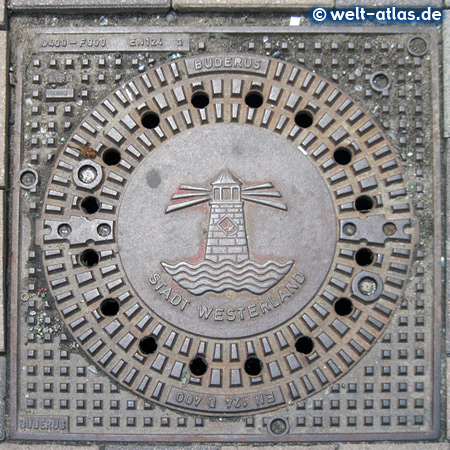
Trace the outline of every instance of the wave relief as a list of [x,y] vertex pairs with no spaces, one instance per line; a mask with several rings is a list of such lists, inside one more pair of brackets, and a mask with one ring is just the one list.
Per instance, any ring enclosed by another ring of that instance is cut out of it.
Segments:
[[161,264],[168,274],[183,288],[194,295],[201,295],[207,292],[219,293],[229,289],[237,292],[246,290],[254,294],[262,294],[266,292],[279,282],[289,271],[295,262],[291,260],[285,263],[281,263],[274,260],[270,260],[263,264],[248,260],[238,263],[227,261],[217,263],[206,260],[196,265],[186,262],[180,262],[174,265],[163,262]]

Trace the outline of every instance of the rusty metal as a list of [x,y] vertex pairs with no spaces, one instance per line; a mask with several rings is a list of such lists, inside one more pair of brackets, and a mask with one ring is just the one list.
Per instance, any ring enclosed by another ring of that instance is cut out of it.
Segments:
[[[304,66],[263,55],[268,43],[284,37],[280,31],[265,30],[249,48],[253,53],[220,53],[231,49],[210,45],[211,54],[169,57],[169,61],[145,71],[134,53],[115,55],[110,66],[98,54],[88,55],[72,51],[57,57],[46,47],[27,55],[28,71],[19,63],[17,98],[33,99],[25,104],[22,147],[19,132],[14,141],[20,150],[15,175],[31,166],[40,178],[25,198],[14,191],[14,212],[33,221],[20,220],[21,250],[15,299],[28,291],[29,301],[13,303],[28,323],[12,323],[25,373],[17,373],[19,398],[12,388],[12,434],[20,438],[129,439],[130,427],[135,439],[168,439],[189,423],[182,440],[287,441],[336,439],[337,434],[358,430],[354,438],[364,438],[385,439],[389,433],[401,439],[435,435],[437,417],[416,412],[440,385],[422,377],[434,366],[425,346],[439,346],[431,337],[434,321],[423,319],[424,293],[440,291],[421,278],[424,266],[433,270],[432,234],[421,204],[436,199],[422,174],[431,168],[418,151],[403,150],[402,122],[396,135],[382,118],[393,111],[394,79],[379,89],[374,80],[378,67],[388,73],[389,59],[363,67],[364,57],[353,53],[355,47],[371,52],[365,36],[337,35],[332,43],[313,35],[298,36],[288,44],[294,53],[310,45],[317,57]],[[76,88],[91,77],[117,74],[118,60],[128,68],[125,82],[98,95],[80,94],[83,101],[78,105]],[[349,84],[352,98],[335,81],[333,54],[346,50],[361,84]],[[81,69],[79,78],[58,87],[40,85],[48,70],[62,66]],[[421,129],[432,130],[430,105],[423,103],[414,138],[426,148]],[[423,83],[424,90],[431,86],[427,58],[417,61],[410,83]],[[395,55],[424,50],[401,33],[388,36],[396,41]],[[390,54],[391,48],[378,38],[375,56]],[[192,43],[204,39],[199,31],[182,29],[183,42],[190,31]],[[34,115],[46,118],[46,132],[36,129]],[[46,141],[46,148],[36,159],[36,139]],[[402,359],[428,361],[405,369]],[[262,269],[271,272],[271,282],[257,275]],[[407,69],[397,68],[392,77],[406,77]],[[433,35],[424,34],[429,49],[434,45]],[[406,376],[410,383],[394,381],[394,375]],[[405,434],[393,429],[406,423]],[[62,137],[50,130],[66,128]],[[208,282],[201,284],[206,266]],[[251,283],[243,274],[253,271]],[[64,39],[64,31],[57,30],[58,39]],[[339,416],[345,402],[346,418]],[[35,378],[44,369],[43,382]]]

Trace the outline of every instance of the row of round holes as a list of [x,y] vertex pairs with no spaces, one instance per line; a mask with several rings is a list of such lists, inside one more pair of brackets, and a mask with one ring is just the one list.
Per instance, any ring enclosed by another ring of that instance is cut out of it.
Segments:
[[[364,214],[368,213],[374,206],[374,200],[370,197],[366,195],[361,195],[356,198],[354,205],[355,209],[361,213]],[[81,209],[87,214],[93,214],[97,212],[100,208],[100,203],[98,199],[93,196],[86,196],[81,202]]]
[[[158,114],[152,111],[144,113],[141,117],[141,123],[144,128],[153,129],[159,126],[160,122],[160,118]],[[294,120],[297,125],[302,128],[307,128],[311,126],[313,122],[313,116],[309,111],[303,110],[296,113]],[[198,109],[203,109],[207,107],[210,101],[207,93],[200,91],[193,94],[191,98],[191,104]],[[251,108],[256,109],[263,105],[263,97],[259,92],[251,91],[245,96],[245,103]]]
[[[368,213],[374,206],[374,202],[372,198],[366,195],[362,195],[357,197],[354,205],[356,210],[364,214]],[[92,196],[86,196],[81,202],[81,207],[83,211],[87,214],[93,214],[97,212],[100,208],[100,202],[96,197]]]
[[[346,165],[350,163],[353,157],[353,152],[348,148],[342,146],[335,150],[333,155],[335,162],[340,165]],[[154,112],[150,111],[145,113],[141,117],[141,122],[143,127],[149,129],[153,129],[160,125],[160,117]],[[362,195],[357,198],[355,202],[355,208],[362,213],[366,213],[372,209],[374,205],[373,199],[366,195]],[[302,128],[307,128],[311,126],[313,122],[313,116],[309,111],[303,110],[297,113],[294,120],[297,125]],[[205,108],[209,103],[209,96],[204,92],[195,92],[191,98],[191,102],[194,107],[201,109]],[[263,103],[263,97],[258,91],[250,91],[245,98],[246,104],[252,108],[259,108]]]
[[[90,248],[83,251],[80,255],[80,263],[84,266],[90,268],[94,267],[98,264],[100,259],[99,254],[96,250]],[[365,247],[358,250],[355,254],[355,260],[359,266],[367,266],[373,263],[375,258],[374,254],[370,248]]]
[[[251,376],[256,376],[260,374],[263,368],[263,363],[258,357],[248,357],[244,364],[244,369],[247,374]],[[201,376],[206,373],[208,366],[207,360],[200,356],[196,356],[190,361],[189,368],[193,375],[197,376]],[[309,336],[300,336],[295,343],[295,348],[298,353],[305,355],[311,354],[314,349],[314,342]],[[100,306],[101,313],[105,316],[113,316],[117,315],[120,309],[119,302],[111,297],[103,301]],[[158,347],[156,339],[152,336],[146,336],[139,341],[139,350],[145,355],[154,354]],[[349,299],[344,297],[337,300],[334,304],[334,308],[336,313],[341,316],[348,316],[353,310],[353,302]]]
[[[333,155],[335,162],[340,165],[346,165],[350,163],[353,157],[353,152],[348,148],[342,146],[335,150]],[[355,199],[355,209],[362,213],[367,213],[373,208],[374,202],[372,198],[366,195],[361,195]],[[121,155],[119,150],[113,148],[109,148],[103,152],[102,157],[104,163],[109,166],[117,165],[121,160]],[[82,200],[81,207],[85,213],[90,214],[97,212],[100,207],[100,203],[95,197],[89,196]],[[153,112],[147,112],[141,117],[142,125],[146,128],[156,128],[160,122],[159,116]],[[296,124],[305,128],[312,124],[312,115],[307,111],[300,111],[296,116]],[[246,102],[249,106],[256,107],[261,106],[263,100],[261,94],[257,92],[250,92],[246,97]],[[207,93],[197,92],[192,99],[199,98],[200,94],[207,96]],[[201,105],[198,101],[197,105]]]
[[[116,299],[112,298],[106,298],[101,304],[100,309],[101,313],[105,316],[113,316],[117,315],[120,309],[120,304]],[[350,314],[353,310],[353,304],[351,300],[347,298],[343,297],[335,301],[334,306],[335,311],[338,315],[342,316],[346,316]]]

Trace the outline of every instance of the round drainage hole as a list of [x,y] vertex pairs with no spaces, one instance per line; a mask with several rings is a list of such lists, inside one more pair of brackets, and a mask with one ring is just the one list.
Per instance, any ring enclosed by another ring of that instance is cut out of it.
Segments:
[[372,198],[368,196],[364,195],[357,197],[356,201],[355,202],[355,206],[356,210],[362,213],[366,213],[370,211],[373,207],[374,206],[374,202]]
[[81,253],[80,257],[80,261],[83,266],[88,267],[93,267],[97,265],[99,261],[99,256],[98,252],[92,249],[86,249]]
[[251,108],[258,108],[262,106],[263,102],[263,97],[259,92],[255,91],[251,91],[246,95],[245,100],[246,105]]
[[121,160],[121,156],[120,152],[116,149],[110,148],[105,151],[102,156],[103,161],[106,165],[111,166],[118,165]]
[[256,357],[250,357],[245,361],[244,368],[244,369],[247,374],[251,376],[256,376],[260,374],[263,368],[263,365],[260,359]]
[[303,354],[309,354],[313,351],[314,347],[314,343],[312,339],[310,337],[306,336],[301,336],[303,337],[298,338],[295,344],[296,351]]
[[355,256],[355,260],[359,266],[367,266],[373,263],[374,259],[374,253],[368,248],[361,248],[356,252]]
[[208,366],[208,365],[205,359],[201,357],[197,356],[192,359],[189,365],[190,370],[193,375],[197,376],[201,376],[205,374],[207,370]]
[[99,200],[95,197],[91,196],[88,196],[82,200],[81,205],[82,210],[87,214],[93,214],[97,212],[100,208],[100,204]]
[[336,313],[340,316],[346,316],[350,314],[353,310],[353,304],[351,300],[347,298],[343,297],[344,298],[339,298],[334,304],[334,309]]
[[299,112],[295,115],[295,122],[299,127],[303,128],[307,128],[311,126],[313,122],[313,117],[311,113],[307,111],[304,110]]
[[152,336],[148,336],[143,338],[142,338],[139,343],[139,349],[144,355],[152,354],[156,351],[158,346],[157,343],[156,339]]
[[352,159],[352,153],[350,149],[343,147],[341,147],[336,150],[335,151],[333,155],[335,162],[340,165],[346,165],[350,163]]
[[191,102],[193,106],[199,109],[202,109],[208,106],[210,100],[208,94],[204,92],[197,92],[195,93],[194,93],[191,99]]
[[109,299],[106,299],[101,303],[100,308],[101,313],[105,316],[114,316],[118,314],[120,307],[119,302],[116,300],[111,298],[107,298]]
[[146,112],[148,113],[144,113],[141,117],[141,123],[143,127],[149,129],[153,129],[157,127],[160,123],[160,119],[159,117],[156,113],[152,112]]

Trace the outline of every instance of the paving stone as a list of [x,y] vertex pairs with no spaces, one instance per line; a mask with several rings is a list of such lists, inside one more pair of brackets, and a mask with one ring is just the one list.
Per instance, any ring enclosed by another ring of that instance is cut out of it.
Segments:
[[450,137],[450,11],[444,11],[443,28],[443,74],[444,96],[444,137]]
[[[105,446],[104,450],[162,450],[162,446],[157,445],[131,444],[111,444]],[[194,444],[192,445],[183,445],[182,450],[220,450],[224,448],[220,445],[198,445]],[[181,450],[180,446],[176,444],[165,443],[164,446],[165,449],[174,449]],[[232,450],[237,447],[226,447],[226,450]],[[240,447],[240,449],[245,449],[251,447]]]
[[8,62],[7,39],[7,31],[0,31],[0,188],[5,186],[6,182],[5,173],[6,141],[7,119],[7,76]]
[[420,449],[433,450],[448,450],[450,447],[449,443],[417,443],[399,444],[390,442],[392,443],[384,443],[376,444],[372,443],[350,444],[339,444],[338,450],[416,450]]
[[[444,112],[445,116],[444,121],[444,135],[448,136],[449,132],[448,124],[449,120],[448,102],[450,94],[450,85],[449,80],[450,68],[448,62],[444,67],[444,77],[446,73],[448,78],[444,78],[444,97],[446,100],[447,109],[444,108]],[[446,349],[447,356],[450,356],[450,329],[449,325],[450,321],[450,283],[447,282],[446,296],[447,300],[446,305],[447,318],[446,341]],[[449,211],[450,205],[450,191],[448,171],[450,167],[450,139],[446,139],[445,142],[447,175],[446,192],[446,210]],[[447,276],[447,280],[449,280],[450,274],[450,221],[447,215],[446,227],[447,231],[446,252],[446,258],[445,265]],[[450,393],[450,358],[447,361],[447,392]],[[447,431],[450,437],[450,422]],[[450,394],[448,394],[447,401],[450,402]],[[450,410],[448,410],[447,417],[450,418]],[[444,58],[448,58],[445,54]]]
[[148,9],[158,11],[168,10],[170,7],[170,0],[107,0],[103,1],[95,0],[55,0],[50,2],[47,0],[10,0],[9,4],[9,8],[13,10],[33,10],[37,9],[44,10],[55,10],[67,12],[71,11],[78,12],[85,10],[123,10],[135,10]]
[[[447,418],[449,418],[450,416],[450,396],[449,392],[450,386],[450,358],[447,358],[446,370],[447,376],[447,391],[446,402]],[[450,441],[450,427],[447,422],[447,439],[449,439]]]
[[[0,439],[2,442],[5,438],[5,405],[6,383],[7,378],[6,369],[6,357],[2,356],[0,359]],[[2,447],[3,449],[3,444]]]
[[[4,262],[4,243],[5,229],[4,224],[5,192],[0,190],[0,352],[4,352],[5,350],[5,295]],[[1,399],[1,382],[2,384],[1,371],[2,368],[0,364],[0,401]],[[0,412],[0,419],[1,417],[1,410]],[[1,431],[1,424],[0,426],[0,433]]]
[[1,29],[4,25],[5,27],[6,19],[6,0],[0,0],[0,27]]
[[179,10],[225,10],[230,8],[252,10],[256,9],[285,10],[292,10],[307,9],[318,6],[333,7],[334,5],[334,0],[173,0],[172,3],[173,8]]
[[[336,0],[336,8],[343,8],[347,7],[360,6],[368,8],[374,8],[392,6],[399,7],[422,8],[428,7],[437,8],[442,8],[443,4],[443,0],[429,0],[425,3],[421,0],[355,0]],[[447,1],[450,5],[450,0],[446,0]]]
[[[280,450],[296,450],[301,449],[324,450],[336,450],[336,444],[320,445],[314,445],[300,444],[293,446],[290,445],[278,447],[273,445],[265,446],[232,446],[210,445],[198,445],[194,444],[191,446],[183,446],[182,450],[272,450],[275,448],[280,448]],[[119,445],[113,444],[105,446],[104,450],[160,450],[164,447],[156,445],[154,446],[132,445]],[[178,446],[176,444],[170,445],[165,444],[164,449],[182,449]]]
[[[299,444],[294,446],[286,446],[278,447],[282,450],[296,450],[301,449],[322,450],[336,450],[336,444],[323,445],[319,444],[317,445],[313,445]],[[272,450],[277,447],[271,446],[265,446],[261,447],[251,446],[238,446],[240,447],[234,446],[231,447],[227,446],[222,448],[222,450]]]
[[63,445],[65,444],[51,444],[49,445],[45,444],[41,445],[23,444],[6,443],[2,443],[0,446],[1,450],[60,450],[65,448],[69,450],[99,450],[99,446],[93,445],[75,446],[71,444]]

